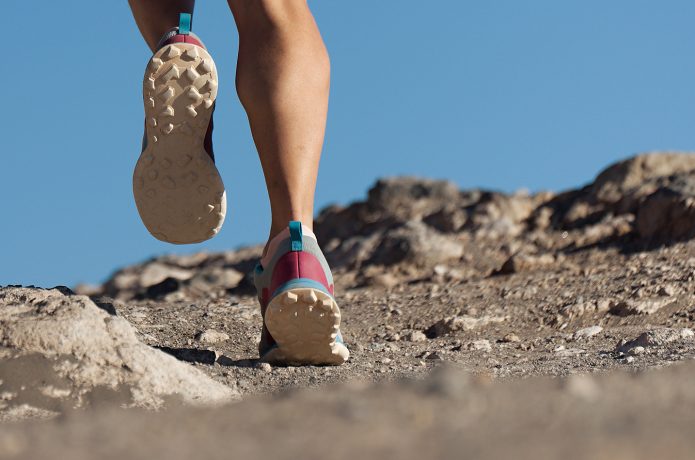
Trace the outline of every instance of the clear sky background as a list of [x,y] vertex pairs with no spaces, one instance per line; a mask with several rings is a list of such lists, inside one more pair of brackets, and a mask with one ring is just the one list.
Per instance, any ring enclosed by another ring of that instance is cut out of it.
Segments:
[[[584,184],[609,163],[638,152],[657,149],[695,149],[695,3],[691,0],[584,0],[578,1],[532,0],[424,0],[317,0],[310,2],[332,58],[332,91],[325,151],[318,186],[318,206],[361,198],[377,177],[404,174],[449,179],[464,187],[482,187],[511,191],[519,188],[560,190]],[[221,75],[215,122],[215,153],[228,191],[229,213],[220,235],[206,243],[182,247],[163,244],[150,237],[138,218],[131,191],[131,173],[140,151],[143,121],[141,81],[149,53],[136,28],[125,0],[45,2],[6,0],[2,3],[5,40],[1,59],[0,162],[0,284],[73,285],[79,282],[99,283],[118,267],[168,252],[216,251],[264,241],[269,211],[261,172],[245,117],[233,88],[237,35],[225,0],[198,0],[193,30],[204,38]]]

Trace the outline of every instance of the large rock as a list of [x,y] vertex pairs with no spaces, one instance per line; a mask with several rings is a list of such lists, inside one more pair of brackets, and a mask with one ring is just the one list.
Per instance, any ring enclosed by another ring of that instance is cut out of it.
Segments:
[[497,192],[483,192],[477,202],[467,207],[468,217],[464,229],[470,231],[477,237],[496,238],[508,236],[514,237],[519,235],[525,228],[525,223],[537,205],[537,197],[522,193],[508,195]]
[[636,228],[641,238],[651,242],[663,242],[683,240],[695,237],[695,175],[681,174],[675,176],[669,183],[659,188],[645,199],[638,208],[636,219]]
[[314,230],[330,263],[335,267],[355,268],[365,264],[379,264],[390,265],[404,261],[426,265],[460,257],[460,245],[455,234],[468,233],[473,237],[496,238],[517,236],[524,230],[527,220],[538,205],[550,198],[547,194],[530,195],[526,193],[509,194],[480,190],[460,190],[452,182],[409,177],[381,179],[370,189],[366,200],[353,203],[346,207],[333,206],[323,210],[316,220]]
[[459,204],[463,199],[462,193],[456,185],[449,181],[425,179],[410,177],[380,179],[368,192],[367,204],[373,209],[394,217],[401,221],[415,220],[441,209],[448,204]]
[[[520,192],[512,194],[477,189],[461,190],[452,182],[411,177],[395,177],[378,180],[369,190],[366,199],[356,201],[346,206],[330,206],[321,211],[315,222],[314,231],[331,267],[338,270],[358,270],[367,265],[392,265],[404,262],[420,265],[454,261],[461,253],[461,241],[472,241],[471,250],[488,247],[505,248],[503,257],[507,258],[529,244],[550,253],[569,245],[576,248],[606,243],[621,244],[635,241],[635,235],[643,241],[665,243],[695,237],[695,159],[695,153],[655,152],[636,156],[616,163],[603,170],[591,184],[556,195],[546,192],[532,194]],[[122,300],[157,299],[171,301],[253,294],[252,271],[263,246],[222,253],[159,257],[118,271],[100,288],[80,291],[92,295],[104,295]],[[508,261],[506,272],[523,270],[524,261],[517,257]]]
[[463,254],[463,245],[455,240],[442,235],[418,221],[412,221],[392,229],[384,233],[379,244],[374,251],[367,263],[373,265],[392,265],[405,262],[417,265],[430,266],[438,263],[460,258]]
[[357,236],[367,236],[386,229],[395,224],[421,219],[438,212],[445,208],[459,208],[469,203],[471,198],[461,192],[455,184],[447,181],[425,179],[409,177],[379,179],[369,191],[366,200],[353,203],[346,207],[332,206],[322,210],[316,220],[314,230],[319,240],[325,244],[335,240],[342,242]]
[[629,192],[638,188],[646,182],[652,179],[669,176],[679,173],[695,171],[695,154],[683,152],[653,152],[632,157],[614,164],[603,170],[597,177],[590,187],[590,193],[600,201],[606,203],[617,203]]
[[216,382],[198,370],[140,342],[133,327],[125,320],[98,307],[88,297],[72,294],[68,289],[46,289],[8,287],[0,289],[0,392],[4,396],[0,401],[0,418],[8,418],[7,414],[49,415],[71,407],[80,407],[102,399],[117,400],[121,405],[154,408],[161,407],[168,396],[177,396],[190,404],[213,404],[227,402],[239,396],[236,390]]
[[78,292],[91,295],[104,295],[122,300],[163,298],[172,293],[177,293],[189,299],[195,298],[223,296],[240,285],[246,273],[251,272],[261,253],[263,246],[254,246],[221,253],[199,253],[188,255],[168,255],[156,258],[117,270],[99,289],[79,287]]
[[[695,154],[684,152],[653,152],[635,156],[609,166],[600,173],[592,183],[581,189],[573,190],[560,194],[545,204],[553,211],[551,223],[554,228],[567,229],[581,228],[604,220],[612,215],[635,214],[646,198],[662,187],[667,187],[677,175],[687,176],[695,172]],[[534,212],[539,213],[541,208]]]

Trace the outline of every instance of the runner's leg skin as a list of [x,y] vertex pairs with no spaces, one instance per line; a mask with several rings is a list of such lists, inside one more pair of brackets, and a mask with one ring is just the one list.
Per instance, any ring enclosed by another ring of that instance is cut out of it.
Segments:
[[239,98],[245,108],[263,169],[271,205],[272,219],[269,240],[286,228],[289,221],[301,221],[305,228],[312,229],[314,194],[326,123],[330,77],[330,64],[328,54],[312,14],[305,0],[228,0],[239,31],[239,50],[236,78],[236,85]]
[[138,27],[143,37],[150,48],[154,52],[157,44],[164,34],[166,32],[179,24],[179,13],[193,13],[195,0],[129,0],[129,4]]
[[[308,229],[312,229],[314,193],[326,122],[330,76],[330,65],[328,55],[313,17],[305,0],[228,0],[237,25],[240,37],[236,84],[239,97],[246,110],[263,169],[271,205],[272,219],[269,240],[284,229],[291,220],[301,221]],[[152,50],[163,34],[177,25],[179,12],[193,12],[194,0],[129,0],[137,25]]]

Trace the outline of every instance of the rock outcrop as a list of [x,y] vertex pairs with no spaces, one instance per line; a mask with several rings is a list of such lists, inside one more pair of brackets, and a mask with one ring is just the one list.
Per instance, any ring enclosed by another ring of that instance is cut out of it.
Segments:
[[229,387],[216,382],[201,372],[167,354],[144,344],[138,340],[135,329],[125,320],[99,307],[86,296],[75,295],[66,288],[46,289],[8,287],[0,289],[0,388],[0,418],[21,415],[49,416],[64,409],[88,406],[92,399],[114,401],[125,406],[156,408],[161,407],[167,397],[178,397],[189,404],[206,405],[226,402],[235,398],[237,393]]
[[[315,232],[333,269],[357,272],[356,280],[380,280],[382,272],[394,280],[387,285],[396,286],[398,272],[417,278],[430,276],[433,268],[460,276],[467,268],[478,274],[510,274],[547,268],[562,261],[562,252],[602,244],[642,247],[671,243],[695,237],[695,154],[667,152],[639,155],[619,162],[601,171],[593,182],[581,188],[557,194],[519,192],[511,194],[479,189],[461,190],[452,182],[408,177],[381,179],[368,191],[366,199],[346,206],[330,206],[321,211],[315,222]],[[168,299],[206,297],[251,292],[250,274],[262,248],[254,247],[232,252],[161,257],[120,270],[101,287],[84,292],[122,299]],[[465,261],[472,252],[482,263],[469,268]]]
[[552,219],[555,228],[562,229],[580,228],[589,224],[595,223],[607,217],[628,214],[637,214],[644,201],[661,188],[668,187],[680,177],[695,177],[695,155],[691,153],[667,152],[654,152],[636,156],[619,162],[604,169],[591,184],[579,190],[572,190],[559,195],[547,204],[554,211]]

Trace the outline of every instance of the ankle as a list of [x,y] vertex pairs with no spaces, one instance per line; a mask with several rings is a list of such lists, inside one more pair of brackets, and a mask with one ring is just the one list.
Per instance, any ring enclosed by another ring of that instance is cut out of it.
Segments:
[[309,232],[313,234],[313,219],[309,218],[310,219],[294,218],[290,218],[282,221],[275,220],[271,223],[271,227],[269,233],[268,239],[268,243],[281,233],[287,231],[289,222],[292,221],[297,221],[301,222],[302,230],[305,232]]
[[[274,233],[272,228],[268,240],[265,245],[261,259],[261,266],[266,266],[267,262],[277,250],[280,243],[291,236],[287,224]],[[317,239],[312,228],[307,226],[302,223],[302,235]]]

